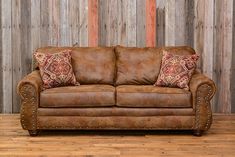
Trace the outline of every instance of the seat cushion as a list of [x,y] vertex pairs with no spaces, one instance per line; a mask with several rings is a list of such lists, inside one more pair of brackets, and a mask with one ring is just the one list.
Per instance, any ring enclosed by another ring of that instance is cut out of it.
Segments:
[[183,89],[176,88],[160,87],[156,87],[152,85],[123,85],[116,87],[117,102],[116,103],[117,106],[128,107],[174,107],[172,108],[181,107],[190,107],[192,106],[191,99],[191,92]]
[[48,89],[40,93],[40,107],[91,107],[110,106],[114,106],[115,104],[115,87],[114,87],[110,85],[81,85],[79,86],[75,86],[61,87]]

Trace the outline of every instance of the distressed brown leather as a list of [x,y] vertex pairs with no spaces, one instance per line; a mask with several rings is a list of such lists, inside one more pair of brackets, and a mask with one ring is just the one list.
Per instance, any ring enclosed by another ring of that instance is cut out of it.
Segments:
[[38,70],[36,71],[34,71],[23,78],[18,84],[17,89],[17,93],[20,95],[21,99],[21,110],[20,108],[21,124],[23,129],[32,130],[36,130],[37,128],[37,109],[39,105],[39,95],[41,91],[42,87],[42,80]]
[[76,79],[80,84],[114,84],[115,71],[115,67],[116,57],[115,58],[114,48],[110,47],[95,47],[91,48],[87,47],[56,47],[48,47],[44,48],[41,48],[37,50],[37,52],[48,53],[54,53],[62,51],[60,50],[68,49],[72,50],[71,57],[72,55],[72,64]]
[[39,116],[38,119],[38,129],[65,129],[63,128],[72,129],[113,129],[111,130],[120,129],[127,129],[129,130],[133,129],[144,130],[158,130],[156,129],[166,130],[175,129],[173,130],[179,129],[183,130],[188,129],[193,129],[193,125],[195,121],[195,116],[150,116],[152,117],[147,116],[141,117],[143,116],[133,117],[117,116],[101,117],[67,116]]
[[176,88],[158,87],[151,85],[121,85],[116,88],[117,98],[117,103],[116,101],[117,106],[128,107],[163,107],[165,108],[170,107],[168,108],[175,107],[173,108],[182,107],[186,108],[192,106],[191,101],[191,92],[187,91],[183,89]]
[[[34,71],[22,79],[18,85],[18,93],[21,97],[21,123],[22,127],[32,133],[34,133],[38,130],[49,129],[147,129],[145,130],[154,129],[186,129],[198,131],[208,130],[212,122],[212,114],[210,101],[215,93],[216,89],[214,82],[204,75],[196,71],[191,80],[189,86],[190,90],[188,91],[181,89],[161,87],[157,87],[153,86],[159,73],[162,55],[162,51],[165,50],[175,54],[182,55],[194,54],[196,52],[191,48],[182,46],[178,47],[146,48],[130,48],[118,46],[116,47],[89,48],[63,47],[47,47],[36,50],[42,52],[55,53],[65,49],[72,49],[72,63],[76,77],[82,85],[49,89],[42,91],[42,81],[38,70]],[[37,69],[37,62],[34,67]]]
[[81,86],[77,86],[61,87],[48,89],[40,93],[40,107],[93,107],[110,106],[114,106],[115,104],[115,87],[114,87],[110,85],[79,85]]
[[134,108],[114,107],[93,107],[91,108],[38,108],[38,115],[41,116],[78,116],[97,117],[117,116],[137,116],[135,117],[142,116],[171,116],[169,115],[175,116],[179,115],[183,116],[187,116],[194,115],[195,111],[191,108]]
[[195,129],[200,130],[208,130],[210,127],[212,123],[212,113],[211,106],[210,102],[216,91],[216,87],[213,81],[206,76],[200,73],[198,69],[194,75],[193,75],[189,85],[190,89],[191,93],[192,91],[193,105],[194,110],[195,108],[196,114]]
[[160,72],[161,60],[163,54],[163,50],[165,50],[178,55],[185,55],[194,54],[195,52],[192,48],[185,46],[174,47],[152,48],[146,48],[126,47],[118,46],[115,48],[115,52],[117,57],[117,72],[116,85],[151,85],[155,83],[157,79],[159,72]]
[[130,48],[118,46],[115,49],[116,54],[117,58],[117,72],[116,85],[128,85],[132,84],[139,85],[151,85],[155,83],[159,72],[160,71],[161,57],[162,53],[159,53],[159,49],[147,48]]

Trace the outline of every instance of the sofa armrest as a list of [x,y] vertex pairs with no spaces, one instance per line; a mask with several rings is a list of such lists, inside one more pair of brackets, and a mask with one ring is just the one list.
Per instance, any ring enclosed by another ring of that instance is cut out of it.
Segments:
[[216,91],[216,87],[214,82],[206,76],[201,73],[197,71],[195,71],[197,72],[193,75],[189,85],[190,89],[190,90],[192,93],[192,97],[193,107],[195,111],[196,117],[195,122],[194,129],[199,130],[207,130],[210,128],[212,121],[212,113],[210,101],[214,95]]
[[17,93],[20,95],[21,99],[21,107],[20,111],[21,119],[21,124],[23,128],[23,129],[30,130],[36,130],[37,128],[37,110],[39,102],[39,96],[42,89],[42,80],[39,71],[37,70],[38,71],[34,71],[23,78],[18,84],[17,89]]

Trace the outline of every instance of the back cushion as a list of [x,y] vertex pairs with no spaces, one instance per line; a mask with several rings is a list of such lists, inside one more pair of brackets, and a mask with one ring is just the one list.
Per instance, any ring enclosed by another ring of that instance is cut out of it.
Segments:
[[117,72],[116,85],[134,84],[136,85],[140,84],[144,85],[153,84],[155,83],[159,72],[160,71],[161,55],[158,50],[151,48],[130,48],[118,46],[115,48],[117,59]]
[[115,58],[114,48],[108,47],[110,48],[98,47],[91,48],[87,47],[47,47],[45,48],[41,48],[37,50],[38,52],[55,53],[65,49],[69,49],[72,50],[72,64],[75,76],[77,81],[81,84],[109,84],[113,85],[114,83],[115,71],[115,64],[116,56]]
[[193,49],[185,46],[174,47],[152,48],[134,48],[118,46],[115,49],[117,60],[117,72],[116,85],[126,85],[130,84],[139,85],[152,85],[156,82],[158,75],[160,71],[162,55],[162,50],[165,50],[175,54],[181,55],[194,54],[195,52]]

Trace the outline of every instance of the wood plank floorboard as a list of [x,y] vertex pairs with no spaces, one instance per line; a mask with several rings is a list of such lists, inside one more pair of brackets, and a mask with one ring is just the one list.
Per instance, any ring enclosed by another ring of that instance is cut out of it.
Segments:
[[6,157],[11,156],[55,156],[57,157],[62,156],[105,157],[143,157],[147,156],[152,157],[160,156],[169,157],[177,156],[184,157],[199,157],[203,156],[214,157],[235,157],[235,114],[227,115],[216,114],[211,128],[207,133],[200,137],[193,136],[190,131],[112,131],[42,131],[38,137],[30,137],[27,131],[23,130],[22,129],[19,122],[19,114],[10,115],[4,114],[0,114],[0,156]]

